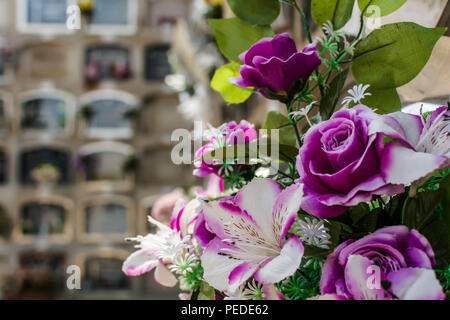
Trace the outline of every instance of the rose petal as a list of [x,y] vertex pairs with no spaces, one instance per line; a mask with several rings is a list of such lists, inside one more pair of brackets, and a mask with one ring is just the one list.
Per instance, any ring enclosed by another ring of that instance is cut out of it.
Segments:
[[403,146],[396,142],[392,141],[387,143],[381,158],[381,162],[382,174],[387,183],[409,185],[415,181],[439,169],[443,164],[447,162],[447,157],[443,156],[438,156],[427,153],[417,152],[409,148]]
[[385,298],[384,290],[381,285],[381,279],[375,279],[374,285],[376,286],[379,280],[379,288],[375,287],[373,288],[369,287],[369,277],[374,277],[377,275],[372,273],[371,269],[374,265],[374,263],[365,257],[358,255],[351,255],[348,259],[345,269],[345,281],[349,292],[355,300],[384,300]]
[[445,300],[445,295],[441,286],[433,270],[418,268],[405,268],[397,271],[390,272],[387,276],[387,280],[391,282],[391,286],[390,288],[395,296],[402,300]]

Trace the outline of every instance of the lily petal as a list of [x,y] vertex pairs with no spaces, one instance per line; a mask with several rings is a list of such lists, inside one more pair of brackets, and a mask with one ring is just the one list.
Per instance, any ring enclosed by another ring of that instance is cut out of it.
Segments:
[[276,240],[278,238],[280,247],[287,233],[291,227],[294,221],[297,216],[297,212],[299,211],[303,196],[303,185],[293,184],[287,188],[282,191],[279,195],[274,206],[273,213],[273,227]]
[[145,248],[147,249],[141,249],[131,254],[124,262],[122,267],[122,271],[128,276],[139,276],[148,272],[154,269],[159,263],[158,259],[155,254],[154,250]]
[[286,242],[281,250],[280,255],[272,259],[268,262],[255,273],[255,280],[264,284],[276,283],[294,274],[299,267],[303,256],[304,248],[301,240],[296,236],[292,235]]
[[168,287],[173,287],[175,286],[177,282],[177,278],[161,263],[159,263],[156,268],[154,275],[154,278],[157,283],[163,286]]
[[273,233],[272,226],[272,212],[278,196],[281,192],[279,185],[274,181],[270,179],[254,179],[240,190],[235,197],[235,205],[244,210],[248,213],[267,236],[272,236],[274,241],[278,242]]
[[222,250],[225,248],[233,248],[230,246],[223,242],[218,238],[214,238],[205,249],[201,259],[201,263],[204,270],[204,280],[216,289],[223,292],[229,291],[229,277],[231,272],[243,262],[243,261],[234,259],[227,255],[223,254]]

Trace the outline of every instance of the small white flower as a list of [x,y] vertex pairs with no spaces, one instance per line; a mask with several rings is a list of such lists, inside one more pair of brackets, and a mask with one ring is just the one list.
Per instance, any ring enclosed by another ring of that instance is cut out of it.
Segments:
[[371,93],[365,91],[370,87],[370,85],[366,85],[360,84],[359,85],[355,85],[352,89],[348,90],[348,93],[351,95],[344,98],[342,103],[346,108],[351,102],[356,103],[361,103],[361,100],[365,98],[367,96],[371,96]]
[[329,232],[328,228],[324,226],[325,221],[323,220],[318,221],[317,219],[313,218],[312,220],[305,216],[304,220],[298,218],[294,225],[294,229],[297,235],[301,238],[303,242],[307,243],[308,245],[312,245],[324,249],[329,249],[328,243],[331,245]]
[[169,270],[178,274],[185,276],[187,272],[192,272],[194,267],[198,265],[199,261],[198,257],[193,254],[189,253],[185,253],[177,256],[173,259],[173,264],[169,266],[168,267]]
[[337,40],[341,37],[344,37],[344,34],[341,32],[335,31],[334,28],[333,24],[329,19],[325,24],[324,22],[322,29],[325,35],[329,36]]
[[300,110],[292,112],[289,115],[293,116],[291,117],[301,116],[305,116],[305,118],[317,102],[315,100],[305,107],[300,109]]
[[334,30],[334,28],[332,23],[329,19],[325,24],[324,22],[322,29],[325,34],[328,35],[328,36],[333,34]]

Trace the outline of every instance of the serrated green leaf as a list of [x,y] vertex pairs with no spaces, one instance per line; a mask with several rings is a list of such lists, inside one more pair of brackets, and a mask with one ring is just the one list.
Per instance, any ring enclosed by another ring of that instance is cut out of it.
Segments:
[[214,31],[219,48],[224,55],[230,60],[235,62],[242,63],[239,58],[240,54],[246,51],[255,43],[262,38],[267,37],[274,37],[274,32],[270,26],[258,26],[249,24],[238,18],[230,18],[228,19],[209,19],[208,22]]
[[377,113],[386,114],[384,113],[389,113],[401,110],[401,101],[396,89],[394,88],[380,90],[368,88],[368,92],[372,94],[364,98],[360,102],[366,105],[373,109],[377,109]]
[[426,28],[411,22],[404,22],[385,25],[371,33],[356,46],[352,66],[352,71],[354,76],[358,83],[366,84],[370,84],[372,88],[381,89],[390,89],[399,87],[409,82],[416,77],[426,64],[438,39],[445,33],[446,28]]
[[[366,11],[365,16],[370,17],[380,17],[385,16],[395,11],[405,4],[408,0],[358,0],[359,7],[362,11],[370,2],[369,9]],[[376,9],[371,9],[370,6],[376,6],[378,7],[377,11],[373,11]]]
[[279,129],[279,143],[296,147],[296,138],[294,129],[290,123],[290,120],[278,111],[270,111],[267,115],[265,122],[262,129],[267,129],[270,136],[270,130]]
[[235,15],[244,21],[256,25],[269,25],[279,16],[280,12],[280,4],[278,0],[228,0],[228,4]]
[[249,98],[253,91],[249,88],[242,88],[230,83],[229,78],[236,77],[240,77],[239,69],[239,65],[236,63],[230,63],[219,68],[215,73],[211,81],[211,87],[215,90],[220,93],[225,101],[230,104],[236,104],[245,102]]
[[332,115],[335,109],[341,95],[341,93],[348,75],[349,68],[338,74],[331,82],[329,87],[326,93],[322,99],[320,103],[320,115],[323,120],[328,120]]
[[311,0],[311,13],[314,20],[319,26],[321,26],[328,21],[331,21],[335,30],[338,30],[345,26],[345,25],[350,19],[352,15],[353,8],[355,1],[353,0]]

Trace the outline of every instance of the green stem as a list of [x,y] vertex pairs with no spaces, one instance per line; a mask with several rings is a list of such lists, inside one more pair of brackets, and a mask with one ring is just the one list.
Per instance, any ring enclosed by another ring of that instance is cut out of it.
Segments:
[[307,34],[308,39],[310,43],[313,43],[309,24],[306,18],[306,16],[304,12],[298,5],[296,1],[295,0],[292,2],[294,6],[299,13],[301,15],[304,27]]
[[299,148],[302,144],[301,138],[298,129],[297,124],[294,118],[291,114],[292,110],[292,105],[294,101],[290,101],[286,106],[287,106],[289,120],[290,120],[292,126],[293,126],[296,136],[299,146]]

